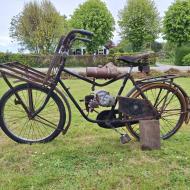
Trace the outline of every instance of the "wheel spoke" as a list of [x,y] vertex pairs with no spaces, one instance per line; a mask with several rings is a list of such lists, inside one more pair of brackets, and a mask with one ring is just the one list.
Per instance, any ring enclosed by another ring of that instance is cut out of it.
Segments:
[[[142,87],[144,93],[148,99],[161,115],[160,122],[160,127],[161,137],[164,139],[168,138],[174,134],[179,129],[183,122],[185,113],[185,108],[183,100],[184,99],[180,93],[178,93],[177,89],[170,86],[166,84],[150,84],[150,86],[146,86],[145,88]],[[139,125],[136,124],[132,124],[132,125],[128,127],[131,132],[135,137],[139,139],[140,134]],[[134,93],[133,98],[138,98],[142,99],[142,98],[139,92],[135,92],[137,93]]]
[[[48,94],[48,90],[40,87],[34,87],[31,85],[22,84],[17,87],[14,91],[10,91],[11,94],[4,100],[3,111],[3,126],[8,132],[6,133],[9,137],[18,142],[26,142],[30,143],[37,142],[44,142],[44,140],[48,141],[54,138],[61,132],[61,127],[65,124],[60,123],[60,119],[64,117],[65,112],[60,112],[61,101],[58,96],[54,95],[55,96],[51,96],[47,104],[41,112],[34,119],[30,118],[30,115],[26,113],[25,109],[23,107],[19,102],[15,102],[16,97],[15,96],[15,91],[19,96],[25,105],[30,111],[38,109],[43,103]],[[27,89],[30,88],[30,91]]]

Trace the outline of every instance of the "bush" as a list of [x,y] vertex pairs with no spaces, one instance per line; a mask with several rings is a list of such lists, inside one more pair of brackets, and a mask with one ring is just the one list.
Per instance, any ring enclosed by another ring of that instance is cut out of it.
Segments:
[[[125,66],[125,63],[121,62],[118,62],[117,59],[118,58],[121,56],[128,55],[132,55],[135,53],[116,53],[108,56],[104,55],[91,56],[93,55],[75,56],[69,56],[67,60],[66,65],[68,67],[83,67],[94,66],[103,65],[109,62],[113,62],[117,64],[117,66]],[[25,65],[32,67],[43,68],[48,67],[53,57],[53,55],[42,55],[26,54],[22,54],[16,53],[18,54],[6,53],[0,53],[0,63],[10,62],[17,61]],[[156,60],[156,58],[151,56],[149,60],[150,64],[155,64]]]
[[188,45],[176,48],[175,59],[175,63],[176,65],[180,65],[183,66],[184,65],[183,58],[188,54],[190,54],[190,46],[186,46]]
[[187,55],[183,57],[182,61],[183,65],[190,66],[190,53],[188,54]]
[[[26,54],[22,54],[16,53],[18,54],[6,53],[0,53],[0,63],[3,63],[17,61],[25,65],[32,67],[44,68],[49,66],[50,63],[52,58],[53,58],[53,55],[42,55]],[[69,56],[67,60],[66,65],[68,67],[82,67],[93,66],[102,65],[110,61],[112,61],[114,60],[110,57],[102,55],[95,56],[95,57],[90,55],[87,55],[83,56]]]
[[160,52],[163,48],[163,44],[159,42],[155,41],[151,44],[151,49],[155,52]]
[[52,56],[50,55],[46,56],[44,55],[38,56],[40,55],[26,54],[22,54],[16,53],[18,54],[6,53],[0,53],[0,63],[11,62],[16,61],[28,66],[33,67],[47,67],[49,65],[50,61],[52,58]]

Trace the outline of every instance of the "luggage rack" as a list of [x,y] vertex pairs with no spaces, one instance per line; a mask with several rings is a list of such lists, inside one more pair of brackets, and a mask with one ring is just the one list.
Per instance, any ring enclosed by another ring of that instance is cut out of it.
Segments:
[[22,64],[18,62],[12,62],[4,63],[0,64],[0,72],[3,78],[7,78],[7,76],[18,79],[19,80],[38,85],[50,87],[54,85],[55,85],[56,81],[55,82],[55,77],[59,69],[60,64],[61,60],[61,56],[59,54],[55,54],[47,72],[47,74]]
[[152,82],[150,83],[159,82],[168,82],[169,80],[169,82],[176,78],[182,77],[179,75],[171,74],[169,75],[165,75],[156,77],[152,77],[140,80],[135,83],[140,84],[144,84],[149,83]]

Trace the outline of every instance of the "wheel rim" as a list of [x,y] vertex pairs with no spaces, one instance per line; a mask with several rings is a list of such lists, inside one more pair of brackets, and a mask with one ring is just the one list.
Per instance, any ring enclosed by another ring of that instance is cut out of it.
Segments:
[[[177,90],[177,89],[172,88],[165,85],[160,86],[158,85],[153,85],[152,87],[148,87],[143,90],[143,91],[148,98],[161,115],[160,118],[160,132],[161,138],[166,139],[173,135],[180,127],[182,125],[184,116],[185,114],[184,104],[183,100]],[[129,129],[136,138],[139,138],[140,133],[139,124],[129,125]],[[142,98],[140,94],[136,92],[133,96],[133,98],[138,98],[142,99]],[[165,100],[165,106],[163,106],[164,102]],[[166,97],[168,98],[166,100],[165,96]]]
[[[33,119],[29,119],[27,113],[19,102],[14,94],[12,94],[8,99],[4,106],[4,108],[3,113],[7,114],[3,114],[4,122],[9,132],[16,137],[24,141],[35,142],[42,141],[52,135],[55,131],[59,123],[60,119],[60,114],[58,106],[52,97],[51,96],[47,104],[43,110]],[[47,96],[47,93],[37,89],[32,89],[31,91],[33,100],[34,110],[37,110],[42,104]],[[24,89],[16,92],[18,93],[18,94],[24,103],[28,107],[29,103],[28,96],[28,89]]]

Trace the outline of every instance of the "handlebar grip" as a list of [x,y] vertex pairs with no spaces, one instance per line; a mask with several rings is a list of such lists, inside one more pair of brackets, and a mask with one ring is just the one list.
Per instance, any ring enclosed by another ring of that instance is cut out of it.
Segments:
[[[93,36],[93,33],[86,30],[80,29],[75,29],[71,31],[70,31],[63,40],[62,43],[62,44],[64,47],[64,51],[70,50],[69,49],[69,47],[71,43],[76,37],[76,35],[77,33],[88,36]],[[86,40],[82,40],[82,41],[87,42],[87,41],[89,42],[91,41],[84,39]],[[55,51],[58,51],[58,47],[57,50]]]

